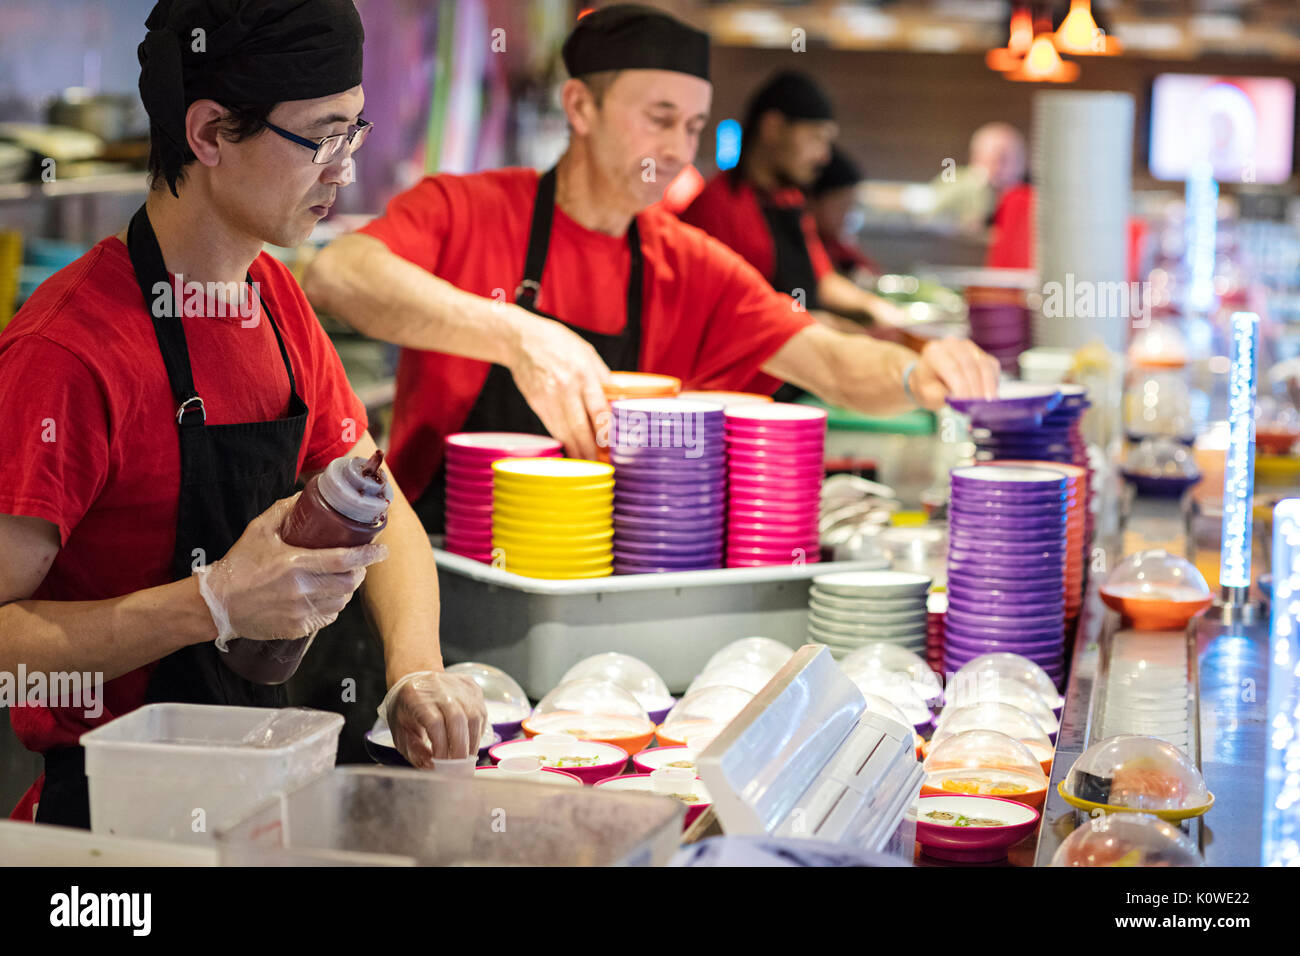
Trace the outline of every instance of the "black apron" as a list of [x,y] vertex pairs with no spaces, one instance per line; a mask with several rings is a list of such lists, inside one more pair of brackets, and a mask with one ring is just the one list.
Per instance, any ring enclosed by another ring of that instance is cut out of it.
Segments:
[[[590,344],[611,370],[634,370],[638,368],[641,336],[643,261],[636,218],[632,219],[627,232],[631,258],[626,297],[626,324],[620,334],[597,333],[568,324],[558,317],[542,312],[536,307],[548,251],[555,204],[556,172],[552,169],[540,177],[532,217],[523,278],[516,290],[515,302],[529,311],[559,322]],[[460,430],[466,432],[505,431],[544,435],[549,434],[518,389],[508,367],[492,364],[484,385]],[[445,485],[445,463],[440,466],[427,487],[413,505],[427,531],[438,533],[444,529]]]
[[[199,563],[221,559],[251,521],[278,500],[292,494],[296,486],[298,457],[305,433],[308,408],[298,393],[291,363],[273,316],[262,300],[262,313],[271,324],[289,380],[290,399],[286,417],[268,421],[209,426],[194,384],[178,296],[173,300],[177,316],[152,319],[176,405],[181,473],[175,545],[170,569],[172,581],[188,578]],[[168,702],[274,707],[286,704],[286,687],[254,684],[235,674],[221,662],[214,642],[202,642],[174,652],[158,662],[148,684],[145,703]],[[89,828],[89,799],[82,747],[57,748],[44,755],[45,778],[36,814],[36,821]],[[144,206],[133,216],[128,232],[128,249],[145,304],[151,315],[156,283],[172,284]]]
[[[780,207],[759,197],[759,204],[769,229],[773,244],[775,270],[770,284],[778,291],[794,297],[796,290],[802,290],[802,303],[807,310],[817,309],[816,287],[817,281],[802,224],[805,211],[803,207]],[[796,386],[786,383],[774,395],[775,401],[792,401],[807,393]]]

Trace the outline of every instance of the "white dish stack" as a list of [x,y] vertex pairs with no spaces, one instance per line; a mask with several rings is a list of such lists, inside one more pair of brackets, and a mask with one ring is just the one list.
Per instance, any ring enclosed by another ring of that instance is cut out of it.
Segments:
[[1036,258],[1043,304],[1033,315],[1033,341],[1036,346],[1077,348],[1099,338],[1113,351],[1122,353],[1127,343],[1127,326],[1137,307],[1127,280],[1127,222],[1129,213],[1135,101],[1127,94],[1110,92],[1044,91],[1035,95],[1032,146],[1032,172],[1035,189],[1035,228]]

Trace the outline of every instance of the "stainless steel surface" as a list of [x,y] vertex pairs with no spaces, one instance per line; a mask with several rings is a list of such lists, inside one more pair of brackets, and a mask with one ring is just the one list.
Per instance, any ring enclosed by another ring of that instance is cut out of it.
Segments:
[[[1208,866],[1251,866],[1259,863],[1264,782],[1268,628],[1257,613],[1255,623],[1224,623],[1208,616],[1198,619],[1185,633],[1187,677],[1190,688],[1187,736],[1189,754],[1197,761],[1217,802],[1203,818],[1184,822],[1183,829],[1198,843]],[[1176,554],[1185,551],[1185,528],[1176,502],[1138,498],[1119,533],[1098,541],[1101,556],[1094,560],[1094,571],[1079,628],[1034,866],[1047,866],[1060,844],[1086,816],[1070,807],[1056,790],[1078,756],[1094,741],[1123,730],[1112,720],[1103,728],[1108,681],[1120,619],[1102,605],[1097,589],[1107,570],[1138,547],[1164,546]]]

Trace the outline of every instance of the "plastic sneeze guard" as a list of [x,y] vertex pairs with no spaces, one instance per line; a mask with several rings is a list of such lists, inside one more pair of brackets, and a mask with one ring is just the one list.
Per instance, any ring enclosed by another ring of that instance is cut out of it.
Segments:
[[729,834],[766,834],[817,839],[878,851],[897,828],[920,787],[923,772],[915,757],[913,730],[868,711],[859,689],[842,673],[826,647],[805,644],[763,690],[699,756],[699,773],[709,790],[724,831]]

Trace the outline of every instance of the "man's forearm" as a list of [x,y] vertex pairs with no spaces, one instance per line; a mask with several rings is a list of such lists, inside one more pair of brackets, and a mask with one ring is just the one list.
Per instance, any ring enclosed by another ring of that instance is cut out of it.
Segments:
[[898,414],[913,407],[903,388],[903,373],[918,358],[917,353],[902,346],[865,336],[840,333],[815,324],[797,333],[763,367],[763,371],[808,390],[829,404],[872,415]]
[[0,671],[14,673],[21,663],[28,672],[81,671],[102,673],[105,680],[111,680],[191,644],[214,640],[218,635],[209,610],[198,591],[197,578],[193,577],[108,600],[79,602],[23,600],[0,606]]
[[513,289],[501,289],[502,299],[493,301],[461,290],[389,251],[380,240],[365,235],[355,234],[342,237],[322,250],[310,265],[304,278],[304,290],[315,307],[339,318],[367,336],[406,347],[440,351],[508,366],[518,337],[519,310],[503,307],[513,300]]

